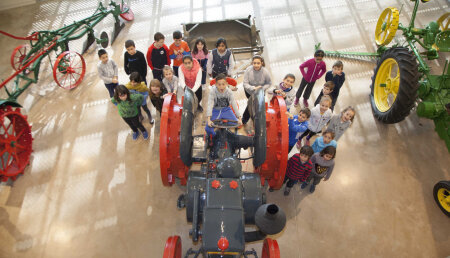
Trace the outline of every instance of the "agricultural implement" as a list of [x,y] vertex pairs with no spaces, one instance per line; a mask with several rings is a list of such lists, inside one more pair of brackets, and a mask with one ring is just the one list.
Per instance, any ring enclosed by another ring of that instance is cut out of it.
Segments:
[[[182,106],[177,103],[175,95],[169,94],[165,97],[161,119],[160,142],[160,165],[162,182],[166,187],[177,183],[188,186],[186,192],[178,197],[177,208],[186,208],[187,221],[193,224],[189,233],[194,242],[203,242],[199,250],[189,249],[184,257],[234,257],[258,257],[254,249],[245,251],[245,243],[263,240],[262,258],[279,258],[280,253],[277,241],[265,236],[280,233],[286,224],[285,213],[275,204],[267,204],[263,187],[266,181],[273,189],[280,189],[283,183],[287,163],[288,149],[288,133],[285,101],[277,95],[268,103],[264,103],[264,93],[262,89],[257,90],[250,108],[255,130],[255,136],[238,135],[236,130],[232,132],[237,126],[237,121],[221,120],[213,121],[217,128],[215,137],[204,135],[192,135],[194,116],[194,93],[186,87]],[[181,238],[175,235],[167,238],[163,258],[182,258]],[[254,173],[243,173],[241,163],[252,158]],[[252,148],[252,157],[240,158],[240,149]],[[257,229],[253,231],[246,231],[246,225],[255,225]]]
[[[0,84],[0,89],[4,87],[7,99],[0,99],[0,120],[1,124],[0,133],[0,179],[5,182],[9,179],[15,180],[18,175],[23,173],[25,168],[29,161],[32,150],[32,143],[31,128],[27,121],[27,116],[23,115],[20,110],[21,105],[17,101],[18,97],[33,83],[37,83],[39,76],[40,65],[44,58],[48,57],[52,66],[53,77],[57,85],[65,89],[72,89],[78,86],[83,80],[86,70],[86,64],[81,54],[69,50],[69,41],[80,39],[86,35],[88,35],[83,47],[82,54],[86,51],[92,43],[96,42],[104,47],[108,45],[109,41],[113,42],[124,25],[119,18],[129,21],[135,17],[124,0],[120,5],[112,1],[107,8],[101,2],[93,15],[89,17],[53,31],[37,31],[26,37],[17,37],[3,31],[0,34],[16,39],[29,41],[30,45],[20,45],[13,50],[10,61],[15,72]],[[107,32],[101,32],[98,38],[93,28],[111,13],[115,20],[114,30],[110,37]],[[49,57],[52,51],[56,53],[57,57],[53,65]],[[13,86],[7,87],[8,82],[12,82]]]
[[[436,133],[444,140],[450,152],[450,72],[448,59],[446,60],[443,70],[440,74],[431,74],[431,70],[425,61],[439,59],[439,52],[450,52],[450,32],[449,28],[450,13],[445,13],[436,21],[432,21],[423,29],[415,28],[414,23],[420,1],[416,0],[408,27],[398,22],[400,11],[393,7],[386,8],[381,14],[378,20],[375,31],[375,40],[378,48],[376,53],[325,51],[326,55],[331,57],[368,58],[377,58],[377,62],[372,79],[370,98],[373,114],[381,122],[390,124],[400,122],[408,116],[411,110],[415,109],[418,116],[434,120]],[[397,30],[402,30],[404,42],[398,42],[389,47],[387,45],[393,40]],[[429,0],[420,0],[425,3]]]

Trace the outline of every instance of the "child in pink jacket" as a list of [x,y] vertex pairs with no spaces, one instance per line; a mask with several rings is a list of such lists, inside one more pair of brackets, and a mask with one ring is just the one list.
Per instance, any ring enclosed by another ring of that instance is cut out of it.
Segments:
[[294,104],[296,106],[298,106],[299,99],[301,96],[306,86],[306,89],[303,95],[303,102],[305,107],[308,107],[308,103],[307,101],[309,98],[316,80],[317,80],[325,74],[326,70],[326,64],[322,60],[324,56],[324,50],[317,50],[314,55],[314,57],[306,61],[299,66],[300,70],[303,76],[302,80],[296,94],[296,98]]

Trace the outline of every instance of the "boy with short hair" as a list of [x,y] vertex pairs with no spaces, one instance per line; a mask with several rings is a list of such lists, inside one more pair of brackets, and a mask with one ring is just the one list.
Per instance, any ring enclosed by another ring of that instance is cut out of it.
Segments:
[[[238,121],[238,125],[242,124],[241,116],[240,115],[232,90],[228,88],[228,85],[225,74],[219,74],[216,78],[216,83],[215,87],[211,88],[209,94],[207,110],[207,125],[204,130],[210,135],[215,136],[215,133],[212,120],[221,119],[226,119],[232,121]],[[231,104],[232,110],[230,107]]]
[[298,181],[303,182],[309,177],[312,170],[312,163],[310,159],[314,153],[310,146],[303,146],[300,150],[300,152],[293,155],[288,161],[284,182],[286,182],[286,186],[284,192],[284,196],[288,196],[292,188]]
[[284,76],[283,82],[268,89],[267,92],[268,94],[272,94],[276,96],[282,96],[285,100],[286,105],[288,112],[290,108],[290,107],[294,100],[296,96],[296,93],[292,86],[295,82],[295,76],[290,73]]
[[148,49],[146,56],[148,65],[152,71],[153,77],[154,79],[158,79],[159,81],[163,81],[163,69],[165,65],[170,66],[171,62],[169,54],[169,48],[164,44],[165,36],[159,32],[154,33],[154,42]]
[[[328,71],[325,76],[325,81],[333,81],[333,82],[335,86],[331,94],[330,95],[332,98],[332,103],[331,110],[334,110],[334,107],[337,101],[341,87],[342,87],[344,82],[345,82],[345,74],[343,71],[343,65],[342,61],[338,60],[333,64],[332,71]],[[323,95],[322,93],[318,96],[320,97]]]
[[173,37],[174,43],[172,43],[169,47],[169,54],[171,59],[174,59],[173,64],[173,69],[176,76],[178,77],[178,70],[179,66],[183,63],[182,58],[186,55],[190,55],[190,51],[191,51],[187,43],[186,42],[182,40],[182,33],[178,30],[173,32]]
[[296,143],[300,135],[305,132],[308,128],[308,120],[311,114],[311,111],[307,108],[302,108],[304,109],[300,110],[299,115],[292,115],[291,113],[287,112],[285,113],[288,115],[289,135],[289,149],[288,153],[290,152]]
[[105,49],[101,49],[98,51],[98,55],[100,60],[98,63],[97,68],[99,75],[99,77],[103,80],[111,99],[114,95],[114,91],[116,87],[118,84],[118,67],[115,62],[111,59],[109,59],[108,54]]
[[133,40],[126,40],[125,45],[126,51],[124,55],[124,69],[127,75],[129,75],[133,72],[138,72],[145,83],[147,85],[146,77],[147,75],[147,66],[144,54],[136,49],[135,44]]
[[333,81],[327,81],[323,86],[323,88],[321,92],[317,98],[314,104],[314,106],[315,106],[320,103],[320,100],[322,96],[327,95],[325,96],[330,96],[332,99],[333,102],[333,96],[332,98],[331,94],[334,90],[335,86]]

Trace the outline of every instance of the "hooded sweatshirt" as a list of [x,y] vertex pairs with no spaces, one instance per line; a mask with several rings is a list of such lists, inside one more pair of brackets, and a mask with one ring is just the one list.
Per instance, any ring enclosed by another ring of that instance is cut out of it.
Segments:
[[275,90],[281,90],[287,95],[284,97],[287,109],[289,109],[292,104],[293,103],[296,96],[296,91],[291,87],[288,88],[284,86],[284,82],[282,82],[278,85],[275,85],[271,87],[267,90],[267,93],[272,95],[272,94],[276,96],[281,96],[281,94],[275,93]]
[[[326,71],[326,65],[324,61],[321,61],[321,62],[317,64],[314,58],[312,58],[308,60],[301,64],[299,68],[301,72],[304,79],[308,82],[314,82],[322,76]],[[305,70],[306,67],[306,72]]]
[[320,154],[321,153],[316,153],[311,157],[311,161],[313,165],[311,175],[313,175],[319,177],[325,177],[326,180],[330,178],[331,175],[334,168],[334,163],[335,165],[334,159],[329,160],[325,160]]
[[199,62],[195,59],[193,59],[193,65],[191,69],[192,70],[189,70],[182,64],[179,69],[179,84],[183,89],[187,86],[195,92],[198,90],[201,85],[202,71]]
[[313,132],[317,133],[321,131],[326,125],[329,121],[331,119],[332,113],[331,109],[329,109],[322,114],[320,112],[320,104],[318,104],[311,110],[311,114],[308,125],[308,129]]

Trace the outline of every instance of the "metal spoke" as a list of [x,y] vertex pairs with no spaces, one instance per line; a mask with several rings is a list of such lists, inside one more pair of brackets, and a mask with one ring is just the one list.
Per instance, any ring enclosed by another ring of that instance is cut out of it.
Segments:
[[20,137],[23,133],[25,130],[26,129],[21,129],[23,130],[19,132],[16,136],[17,139],[20,138]]

